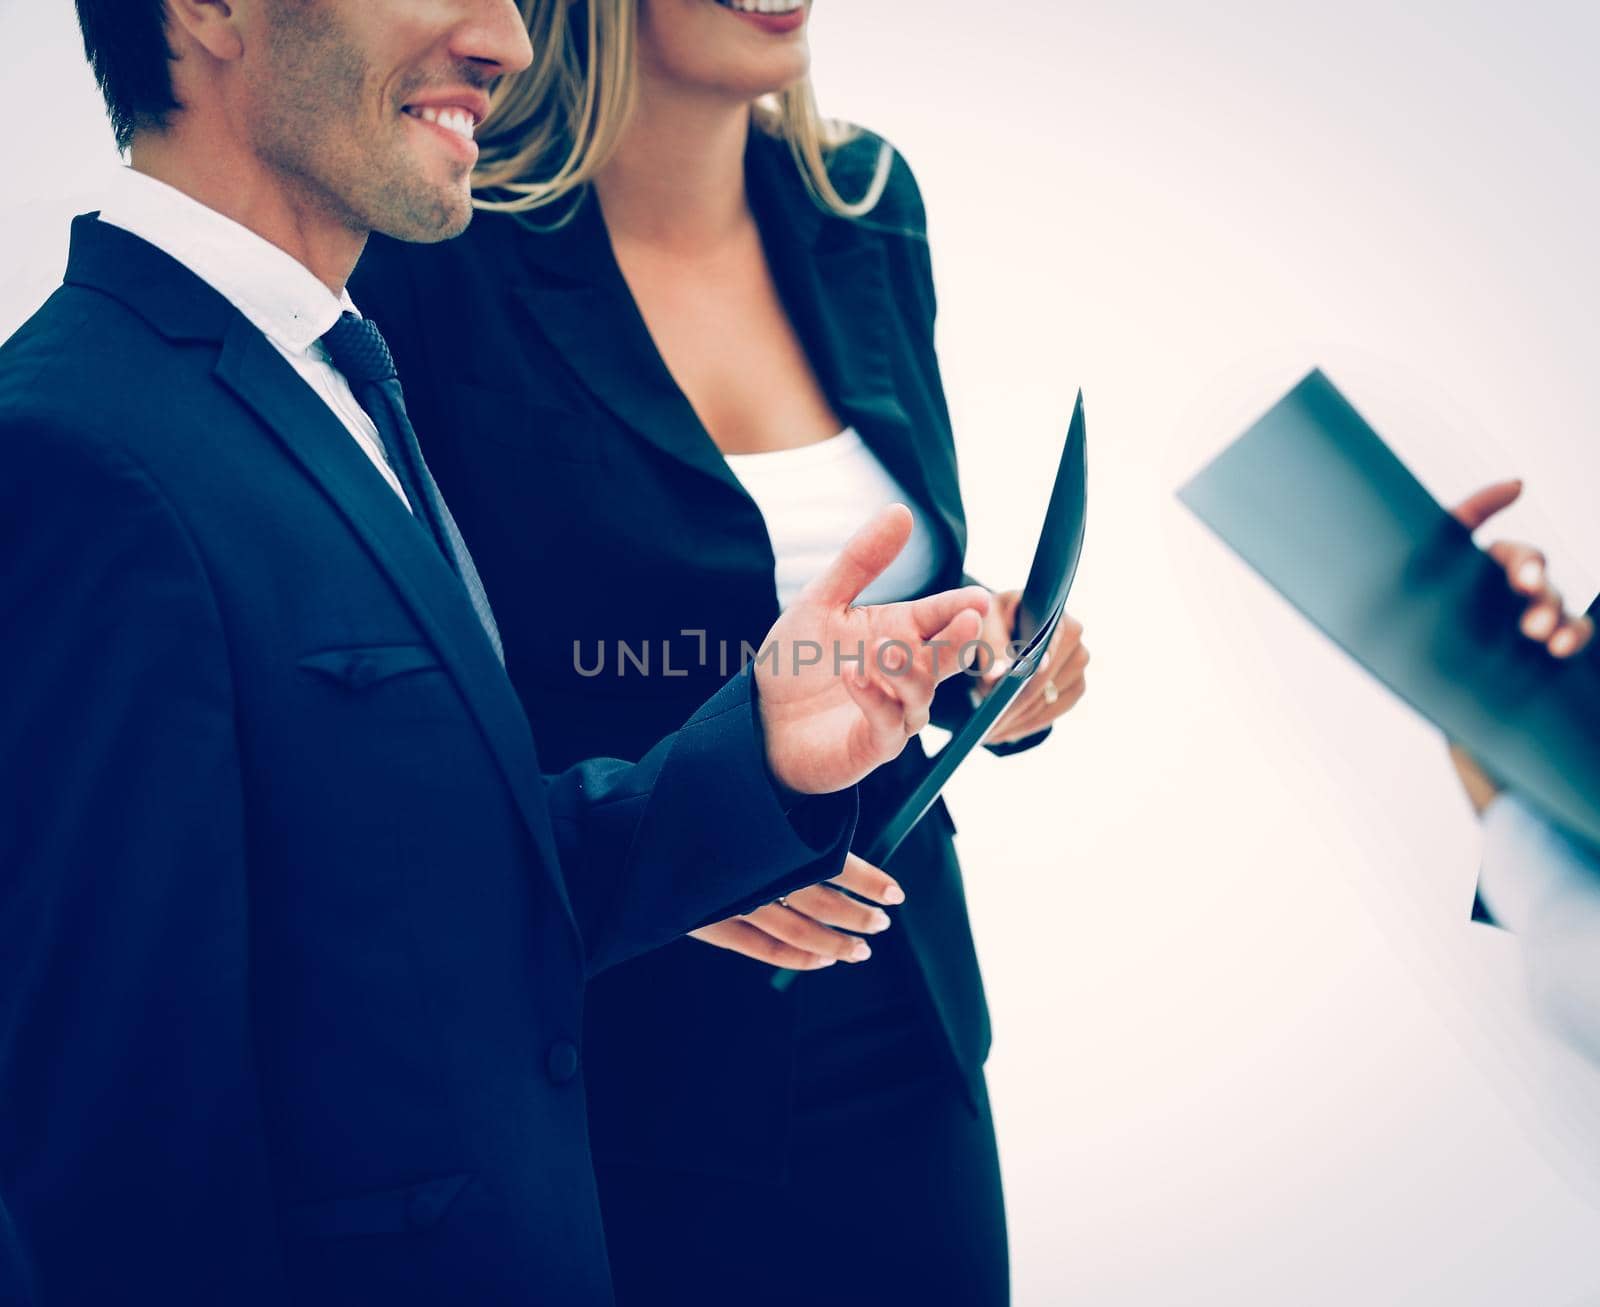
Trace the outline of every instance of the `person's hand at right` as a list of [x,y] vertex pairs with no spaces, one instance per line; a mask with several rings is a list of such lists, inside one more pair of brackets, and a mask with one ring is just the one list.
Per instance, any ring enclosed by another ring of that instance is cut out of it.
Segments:
[[[1505,569],[1511,589],[1529,601],[1519,624],[1523,635],[1545,646],[1553,657],[1569,658],[1587,646],[1594,636],[1594,623],[1588,616],[1566,611],[1562,595],[1549,583],[1544,552],[1529,544],[1503,541],[1491,545],[1486,552]],[[1456,519],[1473,532],[1519,499],[1524,485],[1519,479],[1492,484],[1478,491],[1451,510]]]
[[[1529,544],[1504,541],[1491,545],[1487,551],[1505,570],[1511,589],[1529,601],[1519,622],[1522,635],[1544,645],[1552,656],[1559,659],[1570,658],[1588,645],[1594,636],[1594,621],[1585,615],[1567,612],[1562,596],[1548,581],[1544,552]],[[1472,532],[1520,498],[1523,484],[1519,479],[1490,485],[1474,493],[1452,510],[1454,517]],[[1501,790],[1498,784],[1463,746],[1452,742],[1450,749],[1452,763],[1473,807],[1480,817]]]

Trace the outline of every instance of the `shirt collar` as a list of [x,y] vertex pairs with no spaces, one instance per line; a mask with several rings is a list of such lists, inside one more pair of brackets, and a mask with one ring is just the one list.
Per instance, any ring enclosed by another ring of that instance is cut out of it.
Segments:
[[304,353],[338,320],[342,312],[356,312],[347,290],[338,298],[302,263],[248,228],[165,183],[124,166],[99,213],[100,220],[122,228],[164,251],[214,288],[271,341],[289,352]]

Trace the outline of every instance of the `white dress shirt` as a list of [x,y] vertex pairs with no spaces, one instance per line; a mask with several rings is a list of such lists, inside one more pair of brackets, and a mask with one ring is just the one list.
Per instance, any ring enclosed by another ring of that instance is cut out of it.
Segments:
[[247,228],[172,187],[129,168],[122,167],[98,219],[128,231],[167,253],[219,292],[259,330],[330,409],[404,504],[407,500],[385,454],[377,429],[354,397],[344,376],[334,368],[318,339],[337,322],[342,312],[357,312],[347,293],[338,298],[301,262]]
[[914,527],[905,549],[856,601],[868,605],[922,596],[935,579],[939,563],[937,539],[917,506],[852,427],[834,437],[801,447],[760,453],[727,455],[729,466],[763,514],[775,556],[775,581],[780,607],[787,608],[799,591],[831,561],[854,532],[885,506],[899,501],[913,511]]
[[1539,1013],[1587,1055],[1600,1062],[1600,853],[1585,847],[1552,824],[1514,793],[1503,793],[1485,809],[1480,894],[1496,921],[1521,937],[1534,1001]]

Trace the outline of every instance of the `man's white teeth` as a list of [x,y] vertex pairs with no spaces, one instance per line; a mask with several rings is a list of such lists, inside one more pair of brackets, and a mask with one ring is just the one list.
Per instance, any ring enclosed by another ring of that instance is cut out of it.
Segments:
[[411,111],[424,121],[435,124],[468,140],[472,140],[475,126],[474,116],[468,111],[463,109],[447,107],[420,106]]
[[793,12],[803,7],[804,0],[717,0],[725,6],[740,12],[771,14],[784,14]]

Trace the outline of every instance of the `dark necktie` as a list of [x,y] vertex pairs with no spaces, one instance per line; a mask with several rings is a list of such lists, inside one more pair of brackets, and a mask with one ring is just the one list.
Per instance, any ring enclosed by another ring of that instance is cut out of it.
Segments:
[[335,366],[346,378],[355,397],[373,422],[384,446],[390,466],[411,505],[414,516],[463,583],[473,607],[499,659],[505,662],[501,640],[484,588],[465,543],[427,467],[405,407],[402,391],[389,349],[375,323],[347,311],[320,340]]

